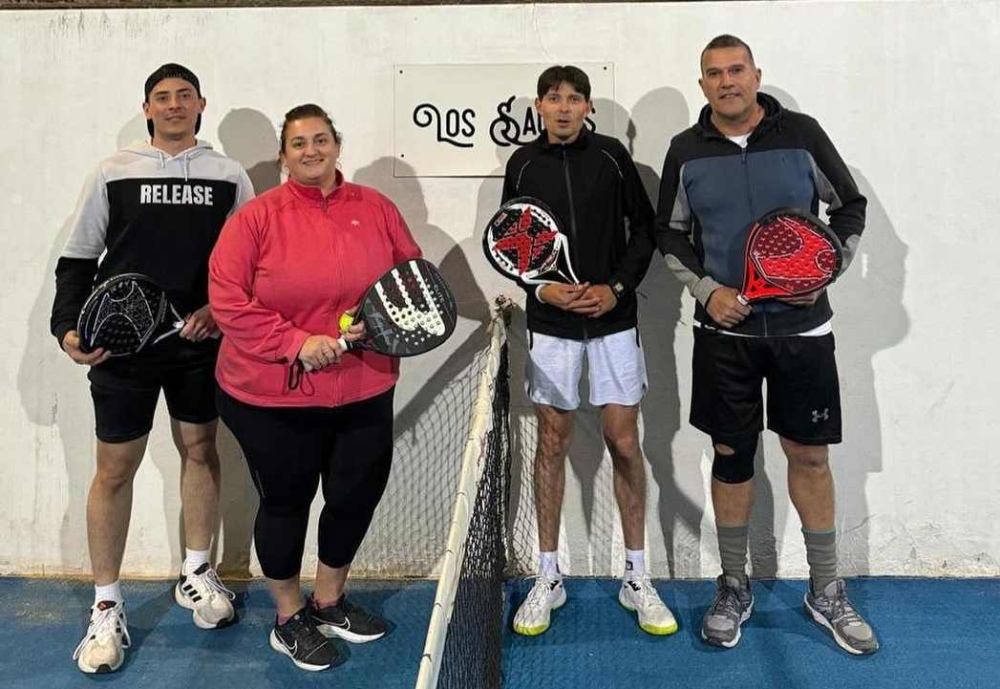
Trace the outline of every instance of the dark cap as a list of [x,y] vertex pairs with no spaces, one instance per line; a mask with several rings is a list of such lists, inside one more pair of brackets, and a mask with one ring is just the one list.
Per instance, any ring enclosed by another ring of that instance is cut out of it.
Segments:
[[147,78],[144,88],[144,96],[145,102],[148,102],[149,96],[155,86],[161,81],[168,78],[178,78],[189,82],[194,86],[199,97],[201,97],[200,82],[196,75],[190,70],[180,64],[172,63],[168,63],[163,65],[156,70]]

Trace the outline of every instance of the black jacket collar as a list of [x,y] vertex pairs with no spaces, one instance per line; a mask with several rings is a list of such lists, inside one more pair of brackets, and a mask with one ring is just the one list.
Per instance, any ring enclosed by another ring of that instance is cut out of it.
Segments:
[[[773,127],[780,129],[785,110],[778,100],[769,94],[757,92],[757,101],[764,109],[764,117],[754,130],[752,135],[758,135],[769,130]],[[711,107],[707,103],[702,109],[699,116],[698,122],[695,126],[695,131],[705,137],[726,137],[716,127],[711,120]]]
[[541,133],[536,141],[541,149],[546,150],[566,148],[575,149],[582,149],[587,147],[592,136],[588,128],[585,123],[576,139],[568,144],[550,143],[547,132],[543,129]]

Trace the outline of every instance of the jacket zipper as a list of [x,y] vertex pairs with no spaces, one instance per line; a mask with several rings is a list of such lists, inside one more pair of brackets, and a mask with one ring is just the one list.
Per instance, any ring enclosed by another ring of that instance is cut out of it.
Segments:
[[[575,208],[569,168],[569,161],[564,144],[561,149],[563,164],[564,181],[565,181],[570,212],[570,239],[569,243],[570,249],[570,260],[574,263],[574,248],[576,244],[577,232],[577,228],[575,212]],[[589,335],[585,318],[583,321],[583,333],[585,339],[589,339]]]
[[[754,207],[752,189],[747,157],[750,142],[748,137],[747,146],[742,148],[741,155],[748,205],[750,212],[751,218],[756,219],[758,215]],[[762,320],[764,338],[768,336],[768,329],[767,314],[761,311],[760,316]]]

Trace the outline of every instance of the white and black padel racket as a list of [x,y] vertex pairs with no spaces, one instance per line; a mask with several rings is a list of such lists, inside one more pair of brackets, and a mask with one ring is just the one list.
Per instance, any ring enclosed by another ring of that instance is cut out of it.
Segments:
[[365,349],[396,357],[406,357],[425,353],[443,344],[454,331],[457,320],[457,306],[453,295],[444,278],[433,264],[424,259],[412,259],[396,265],[380,277],[365,293],[353,318],[346,314],[341,318],[341,330],[345,332],[352,322],[363,321],[365,325],[365,338],[351,343],[340,338],[340,346],[346,350]]
[[550,283],[575,284],[579,283],[570,261],[568,238],[562,230],[562,225],[553,211],[540,200],[530,197],[518,197],[507,202],[494,214],[486,228],[483,239],[484,252],[491,265],[503,275],[523,285],[534,285]]
[[185,326],[185,321],[170,302],[164,290],[150,278],[138,273],[126,273],[108,279],[96,287],[85,303],[79,316],[77,328],[81,350],[86,353],[102,348],[114,357],[134,354],[180,331]]

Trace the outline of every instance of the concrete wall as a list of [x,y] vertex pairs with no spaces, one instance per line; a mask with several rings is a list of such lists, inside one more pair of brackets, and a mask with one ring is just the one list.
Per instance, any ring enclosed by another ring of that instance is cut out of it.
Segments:
[[[460,297],[462,321],[449,346],[405,367],[397,398],[397,461],[394,478],[356,568],[373,573],[431,574],[447,527],[475,353],[486,342],[483,326],[493,294],[513,289],[491,273],[480,254],[478,232],[499,201],[500,179],[392,178],[392,65],[397,63],[614,62],[615,95],[597,93],[598,107],[616,108],[616,134],[630,146],[652,190],[670,137],[690,124],[704,101],[696,83],[699,50],[714,34],[734,32],[753,45],[768,93],[820,119],[869,199],[869,224],[855,266],[833,289],[847,440],[833,451],[843,572],[850,574],[993,575],[1000,573],[1000,537],[990,525],[1000,519],[1000,478],[991,464],[998,370],[1000,293],[993,287],[1000,248],[994,213],[1000,155],[992,141],[1000,105],[994,82],[1000,75],[1000,4],[992,2],[816,2],[199,10],[0,12],[0,87],[4,124],[0,137],[4,290],[0,290],[0,468],[0,574],[87,573],[84,508],[93,466],[92,411],[84,372],[61,353],[48,333],[54,267],[83,177],[101,157],[145,132],[140,106],[144,77],[163,61],[180,61],[199,73],[208,102],[202,135],[245,164],[260,189],[277,183],[275,123],[290,106],[313,100],[327,106],[346,135],[343,166],[348,178],[380,188],[398,203],[430,259],[441,262]],[[654,576],[713,576],[718,566],[707,487],[710,459],[709,439],[688,427],[692,302],[657,260],[642,288],[641,317],[652,387],[644,405],[644,448],[650,461],[648,541]],[[573,574],[607,574],[621,569],[621,540],[595,411],[584,409],[571,455],[563,537],[564,569]],[[180,563],[178,464],[162,410],[139,476],[124,572],[168,577]],[[798,520],[787,498],[784,460],[773,436],[766,436],[760,449],[761,477],[752,542],[757,573],[793,577],[806,573]],[[250,542],[255,496],[231,436],[223,435],[224,521],[219,555],[227,572],[253,571]],[[520,389],[524,342],[522,314],[514,337],[515,417],[520,434],[515,479],[530,473],[532,415]],[[530,495],[516,490],[517,549],[530,566]]]

